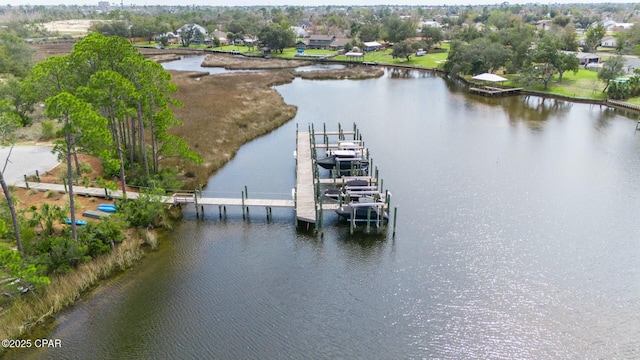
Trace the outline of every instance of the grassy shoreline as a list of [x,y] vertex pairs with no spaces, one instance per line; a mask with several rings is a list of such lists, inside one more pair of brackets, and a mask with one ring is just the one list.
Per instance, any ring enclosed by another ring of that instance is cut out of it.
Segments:
[[[141,234],[137,233],[130,233],[122,244],[118,245],[113,252],[104,255],[90,262],[82,264],[76,269],[69,273],[52,277],[50,285],[24,296],[13,303],[2,312],[0,318],[0,339],[26,339],[39,326],[45,324],[52,316],[76,302],[81,295],[98,285],[101,281],[127,269],[132,266],[143,257]],[[0,348],[0,356],[7,350]]]

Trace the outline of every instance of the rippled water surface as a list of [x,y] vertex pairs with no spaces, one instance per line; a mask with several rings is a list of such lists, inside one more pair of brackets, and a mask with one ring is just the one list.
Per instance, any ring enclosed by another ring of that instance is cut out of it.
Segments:
[[243,221],[240,210],[229,209],[226,219],[219,219],[217,208],[206,209],[205,221],[197,220],[193,208],[186,209],[184,220],[140,266],[103,285],[58,317],[47,337],[62,339],[63,349],[16,354],[28,358],[188,358],[244,359],[323,358],[368,359],[429,358],[466,359],[585,359],[640,357],[640,238],[639,206],[640,132],[635,132],[635,121],[619,113],[595,106],[521,97],[488,99],[467,95],[455,85],[428,74],[395,71],[373,81],[296,81],[278,88],[287,103],[298,105],[298,117],[278,130],[242,147],[236,158],[209,181],[206,192],[239,196],[246,184],[252,197],[288,198],[294,183],[295,122],[304,130],[312,122],[318,127],[357,122],[398,212],[397,235],[349,236],[348,228],[326,212],[327,227],[323,237],[295,230],[292,210],[274,210],[274,219],[267,222],[263,209],[251,209],[250,221]]

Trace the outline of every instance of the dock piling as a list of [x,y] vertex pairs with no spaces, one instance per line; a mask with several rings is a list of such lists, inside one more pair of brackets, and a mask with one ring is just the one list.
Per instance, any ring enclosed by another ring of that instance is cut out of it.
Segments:
[[397,207],[394,208],[393,225],[392,236],[395,237],[397,220]]
[[245,200],[245,196],[244,191],[241,192],[242,206],[242,211],[243,221],[246,217]]

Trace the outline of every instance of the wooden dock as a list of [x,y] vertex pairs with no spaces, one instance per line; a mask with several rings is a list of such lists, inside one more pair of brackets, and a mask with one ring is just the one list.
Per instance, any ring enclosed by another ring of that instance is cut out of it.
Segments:
[[296,221],[301,221],[312,224],[316,224],[316,210],[314,176],[313,162],[311,155],[311,144],[309,132],[297,132],[296,159],[296,199],[295,203]]
[[[316,149],[327,150],[338,146],[338,143],[329,143],[329,136],[338,136],[338,141],[345,141],[345,135],[354,137],[353,143],[364,148],[362,140],[354,124],[354,131],[345,131],[341,128],[337,131],[328,131],[314,132],[312,124],[309,131],[296,131],[296,187],[293,193],[293,199],[270,199],[248,198],[246,186],[240,198],[220,198],[203,196],[202,192],[197,190],[193,191],[178,192],[168,196],[162,196],[161,201],[170,205],[194,204],[196,211],[196,216],[204,215],[204,206],[218,206],[220,215],[226,214],[226,207],[242,207],[243,218],[249,214],[249,207],[262,207],[266,209],[268,220],[271,214],[271,208],[292,208],[295,212],[296,227],[305,223],[308,229],[311,225],[322,233],[323,211],[336,211],[344,201],[349,201],[348,193],[350,189],[345,187],[346,199],[341,198],[337,201],[323,201],[322,187],[332,185],[337,188],[345,186],[347,182],[355,180],[365,180],[369,185],[358,186],[359,195],[371,196],[381,203],[372,204],[383,210],[389,211],[389,204],[387,194],[382,192],[382,181],[377,178],[378,174],[377,167],[374,176],[347,176],[337,177],[332,172],[332,178],[319,178],[317,166],[315,163]],[[88,196],[112,199],[122,199],[126,196],[119,190],[110,190],[103,188],[88,187],[81,185],[73,185],[74,194],[81,196]],[[18,187],[43,191],[52,191],[60,193],[68,193],[68,186],[57,184],[21,181],[13,185]],[[127,191],[126,198],[131,199],[136,199],[140,197],[140,193],[133,191]],[[366,205],[350,202],[351,207],[364,206],[372,206],[371,202]],[[322,137],[324,142],[315,144],[316,136]],[[355,228],[355,218],[351,222],[351,231]],[[372,221],[367,220],[367,230]]]
[[519,94],[522,88],[501,88],[485,86],[483,87],[470,87],[469,90],[472,93],[490,97],[510,95],[515,95]]
[[[74,185],[73,190],[76,195],[106,198],[121,199],[125,197],[121,190],[110,190],[102,188],[88,187],[80,185]],[[17,187],[22,188],[32,189],[45,192],[46,191],[52,191],[64,194],[68,192],[67,186],[60,184],[32,182],[25,183],[24,181],[20,181],[13,184]],[[140,196],[138,192],[129,191],[125,193],[128,199],[136,199]]]

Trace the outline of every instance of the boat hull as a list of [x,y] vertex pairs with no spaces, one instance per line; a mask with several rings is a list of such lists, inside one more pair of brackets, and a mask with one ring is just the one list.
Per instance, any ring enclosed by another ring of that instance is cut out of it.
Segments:
[[338,169],[340,171],[349,171],[352,169],[360,169],[365,170],[369,167],[369,163],[366,159],[358,158],[340,158],[334,155],[328,157],[317,160],[317,164],[321,167],[328,170],[334,169]]

